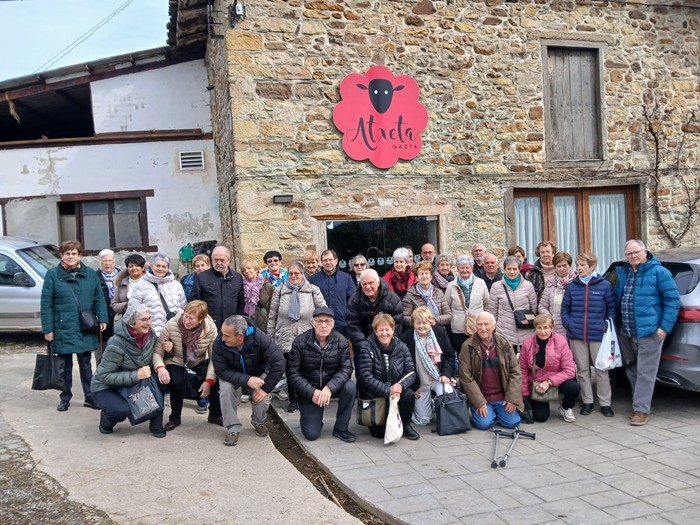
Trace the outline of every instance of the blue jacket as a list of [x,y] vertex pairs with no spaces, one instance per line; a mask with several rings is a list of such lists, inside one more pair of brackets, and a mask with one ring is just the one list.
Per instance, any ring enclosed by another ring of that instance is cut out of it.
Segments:
[[[639,265],[635,282],[634,295],[636,331],[639,338],[651,335],[659,328],[668,333],[673,329],[679,312],[680,294],[671,273],[649,252],[647,252],[647,261]],[[628,263],[616,269],[618,281],[615,293],[618,307],[620,306],[629,267]]]
[[611,317],[614,323],[616,316],[615,292],[610,282],[598,275],[593,277],[587,285],[577,277],[566,286],[561,308],[561,317],[563,326],[567,329],[567,337],[571,340],[594,341],[601,341],[605,328],[605,320]]
[[311,276],[309,282],[319,288],[328,306],[334,311],[335,317],[335,324],[334,329],[345,335],[347,324],[347,304],[349,300],[354,294],[356,287],[350,275],[337,269],[332,275],[328,275],[322,270]]

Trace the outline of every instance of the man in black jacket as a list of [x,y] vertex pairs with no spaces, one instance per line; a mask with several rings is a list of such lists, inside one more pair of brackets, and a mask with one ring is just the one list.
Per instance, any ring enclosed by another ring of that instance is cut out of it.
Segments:
[[349,351],[348,341],[338,332],[333,330],[334,324],[334,311],[326,306],[314,309],[311,329],[298,336],[293,342],[288,359],[288,381],[297,392],[299,405],[301,430],[306,439],[312,441],[318,438],[322,429],[324,408],[328,406],[332,397],[339,398],[335,424],[331,435],[349,443],[357,439],[348,429],[356,392],[355,384],[350,380],[353,369]]
[[234,314],[244,315],[244,301],[243,280],[241,275],[229,267],[231,259],[229,250],[224,246],[216,246],[212,252],[212,267],[196,275],[191,293],[190,300],[200,299],[207,303],[209,314],[215,322],[217,329],[221,331],[223,320]]
[[262,437],[269,435],[265,425],[266,415],[271,399],[271,392],[284,373],[285,367],[285,360],[281,350],[266,334],[255,328],[252,322],[239,315],[232,315],[223,322],[220,333],[213,345],[212,359],[215,372],[220,382],[220,395],[223,424],[228,430],[223,444],[230,446],[236,445],[242,425],[237,414],[242,387],[246,386],[251,390],[252,412],[251,422],[257,436]]

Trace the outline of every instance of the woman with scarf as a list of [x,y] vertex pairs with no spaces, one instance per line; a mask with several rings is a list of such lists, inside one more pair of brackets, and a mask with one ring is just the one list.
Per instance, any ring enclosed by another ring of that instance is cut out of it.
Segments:
[[449,384],[454,387],[456,383],[452,379],[455,354],[444,327],[435,326],[436,320],[431,311],[426,307],[419,307],[414,310],[411,316],[413,327],[400,335],[400,340],[404,342],[408,348],[414,363],[416,372],[416,378],[411,388],[415,394],[415,402],[412,418],[414,424],[423,426],[431,423],[433,411],[431,389],[437,395],[443,395],[443,384]]
[[199,387],[200,399],[209,398],[209,420],[215,420],[221,417],[221,412],[218,389],[211,356],[212,346],[217,334],[215,323],[208,314],[207,304],[199,300],[194,300],[187,304],[183,311],[167,322],[156,343],[153,358],[153,366],[158,376],[163,394],[169,384],[171,413],[168,422],[163,426],[166,431],[172,431],[181,424],[181,416],[183,405],[183,391],[185,380],[186,368],[193,369],[199,367],[206,367],[206,377]]
[[[312,328],[312,315],[314,310],[319,307],[325,307],[326,303],[320,290],[317,286],[311,284],[304,277],[304,265],[299,261],[293,261],[288,267],[287,273],[288,277],[286,282],[276,290],[272,298],[267,327],[267,333],[282,350],[286,360],[291,349],[292,343],[297,336]],[[287,393],[283,390],[277,394],[280,399],[289,398],[288,412],[295,412],[298,408],[295,392],[290,389]]]
[[539,302],[538,309],[539,313],[549,314],[554,319],[554,331],[561,335],[566,336],[566,330],[563,325],[561,319],[561,306],[565,290],[568,284],[576,277],[576,273],[572,269],[572,259],[571,255],[565,252],[557,252],[553,258],[553,262],[555,269],[555,274],[547,283]]
[[124,259],[124,264],[125,268],[121,270],[114,280],[115,292],[111,304],[112,309],[116,312],[115,321],[121,318],[127,308],[129,300],[135,286],[142,278],[145,272],[146,262],[145,258],[139,254],[134,253],[128,256]]
[[449,255],[441,254],[435,258],[435,267],[431,283],[445,293],[448,285],[450,282],[454,281],[455,276],[451,269],[452,266]]
[[496,332],[510,342],[517,354],[524,340],[534,334],[534,328],[518,328],[515,323],[514,310],[529,310],[537,314],[537,297],[532,283],[524,279],[520,273],[520,260],[515,256],[507,256],[504,261],[504,267],[505,273],[502,280],[496,282],[491,286],[488,310],[494,317],[496,321]]
[[393,262],[393,267],[382,277],[388,284],[388,288],[402,299],[405,297],[408,289],[415,281],[415,277],[411,269],[411,263],[409,251],[405,248],[399,248],[394,251],[392,256]]
[[475,319],[478,314],[488,310],[489,300],[489,291],[484,280],[478,277],[473,273],[474,261],[470,255],[460,255],[456,261],[458,275],[455,280],[449,283],[445,295],[452,314],[450,329],[450,339],[455,352],[458,356],[463,344],[473,333],[467,333],[467,316],[471,316],[474,322],[470,329],[475,330]]
[[[614,324],[616,317],[616,305],[613,285],[595,271],[597,257],[590,253],[581,253],[576,258],[576,269],[578,276],[566,287],[561,308],[561,319],[566,330],[578,373],[578,379],[581,389],[582,407],[579,414],[589,415],[594,407],[593,391],[590,370],[595,361],[606,326],[605,320],[610,317]],[[605,417],[613,417],[614,413],[611,407],[611,390],[608,372],[594,368],[597,395],[601,411]]]
[[410,286],[405,296],[402,301],[403,305],[404,325],[410,326],[411,322],[411,315],[414,310],[421,306],[427,306],[436,318],[437,325],[444,326],[449,325],[452,317],[451,311],[447,301],[443,293],[435,286],[431,283],[432,275],[432,263],[425,261],[421,261],[415,265],[413,272],[416,278],[416,282]]
[[[108,319],[107,327],[103,334],[103,340],[106,341],[113,335],[115,312],[111,307],[111,303],[115,293],[115,278],[121,270],[115,266],[114,251],[110,249],[103,249],[98,253],[99,264],[99,268],[95,270],[99,280],[105,299],[107,307]],[[102,354],[102,348],[99,346],[95,354],[96,364],[99,364]]]
[[267,325],[271,302],[275,289],[273,285],[265,280],[260,272],[260,266],[254,259],[246,257],[241,262],[240,269],[243,279],[244,305],[244,314],[252,319],[255,326],[263,332],[267,332]]

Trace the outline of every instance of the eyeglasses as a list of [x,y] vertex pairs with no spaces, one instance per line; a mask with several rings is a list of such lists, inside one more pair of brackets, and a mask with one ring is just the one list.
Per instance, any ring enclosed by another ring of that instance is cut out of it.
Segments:
[[280,259],[278,258],[270,258],[272,259],[268,259],[267,262],[268,264],[272,263],[276,263],[280,262]]
[[313,319],[313,323],[321,325],[329,325],[333,323],[335,321],[332,319]]
[[366,263],[356,263],[355,262],[354,267],[365,267],[366,265]]
[[640,249],[640,250],[629,252],[625,253],[625,256],[628,257],[637,256],[643,253],[645,251]]
[[136,320],[142,323],[150,323],[153,321],[152,317],[148,317],[146,318],[137,318]]
[[300,276],[303,274],[300,272],[288,272],[288,276]]

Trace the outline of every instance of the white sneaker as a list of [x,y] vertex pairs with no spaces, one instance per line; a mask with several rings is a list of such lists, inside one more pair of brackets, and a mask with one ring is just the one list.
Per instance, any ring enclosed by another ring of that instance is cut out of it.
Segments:
[[566,423],[572,423],[576,421],[575,416],[572,409],[566,409],[561,405],[560,404],[559,411],[560,414]]
[[286,389],[282,389],[273,393],[279,400],[284,401],[288,400],[289,398],[288,393]]

